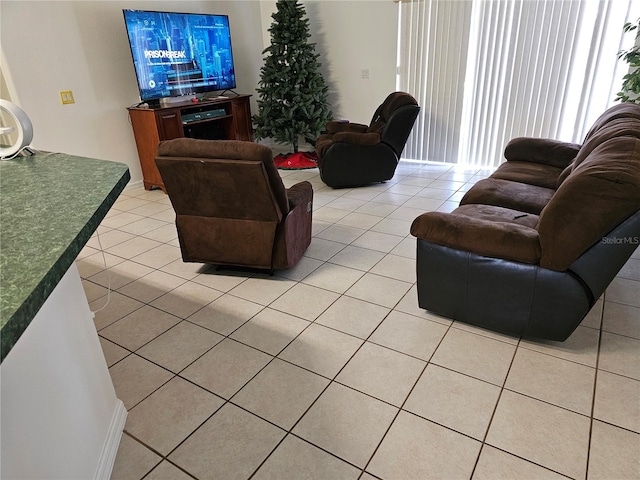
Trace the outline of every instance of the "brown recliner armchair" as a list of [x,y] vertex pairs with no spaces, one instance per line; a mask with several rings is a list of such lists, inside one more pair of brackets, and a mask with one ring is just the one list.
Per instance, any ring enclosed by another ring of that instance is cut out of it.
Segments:
[[333,188],[357,186],[386,181],[392,178],[405,145],[420,109],[416,101],[410,94],[403,92],[395,92],[390,94],[376,110],[369,125],[339,121],[327,122],[326,133],[317,138],[315,145],[318,156],[318,165],[322,181]]
[[311,240],[313,188],[309,182],[300,182],[286,190],[274,164],[271,149],[265,146],[250,142],[230,140],[208,140],[180,138],[161,142],[155,159],[176,215],[176,224],[183,261],[188,262],[200,262],[210,264],[240,266],[272,270],[292,268],[303,255]]

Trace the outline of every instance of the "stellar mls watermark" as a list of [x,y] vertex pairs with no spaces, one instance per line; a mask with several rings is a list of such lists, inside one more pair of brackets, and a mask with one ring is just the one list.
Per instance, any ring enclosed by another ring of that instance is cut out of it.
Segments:
[[602,244],[613,245],[620,245],[625,244],[636,245],[640,245],[640,237],[636,236],[618,237],[602,237]]

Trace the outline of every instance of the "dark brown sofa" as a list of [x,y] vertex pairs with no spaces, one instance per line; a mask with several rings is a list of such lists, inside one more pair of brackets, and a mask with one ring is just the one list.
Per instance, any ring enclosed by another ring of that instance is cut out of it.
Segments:
[[420,109],[414,97],[404,92],[392,92],[376,109],[369,125],[342,121],[329,121],[326,126],[326,132],[316,140],[315,146],[318,157],[318,166],[321,178],[327,185],[334,188],[351,187],[386,181],[393,177],[399,160]]
[[303,255],[311,241],[313,189],[309,182],[300,182],[286,190],[273,162],[272,151],[268,147],[250,142],[227,140],[207,140],[180,138],[161,142],[155,160],[176,215],[176,223],[183,260],[187,262],[198,262],[221,265],[230,265],[272,270],[292,268]]
[[515,138],[505,148],[506,161],[489,177],[478,182],[466,193],[457,209],[450,213],[428,212],[415,219],[410,230],[417,239],[417,282],[420,307],[456,320],[511,334],[563,341],[573,332],[640,243],[640,105],[620,104],[609,109],[597,120],[580,145],[545,139]]

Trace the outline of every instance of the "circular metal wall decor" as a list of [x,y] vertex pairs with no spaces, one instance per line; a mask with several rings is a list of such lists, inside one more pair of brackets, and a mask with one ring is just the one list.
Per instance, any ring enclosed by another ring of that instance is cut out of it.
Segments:
[[30,145],[33,137],[33,130],[31,122],[26,113],[18,106],[4,99],[0,99],[0,159],[7,159],[12,158]]

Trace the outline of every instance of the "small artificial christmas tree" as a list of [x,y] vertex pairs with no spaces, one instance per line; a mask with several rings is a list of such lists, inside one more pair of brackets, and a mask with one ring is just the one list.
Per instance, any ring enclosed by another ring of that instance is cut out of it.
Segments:
[[317,60],[319,55],[315,53],[315,43],[308,43],[309,34],[309,23],[303,6],[296,0],[277,0],[277,10],[272,16],[274,21],[269,29],[271,36],[271,45],[264,50],[262,54],[268,54],[261,69],[261,77],[258,89],[258,114],[252,117],[256,125],[255,136],[257,140],[270,137],[279,143],[292,145],[294,153],[298,153],[298,138],[315,139],[333,117],[326,100],[328,88],[319,70],[320,64]]

